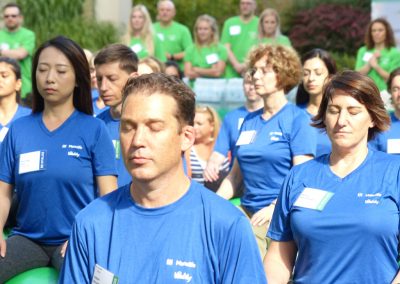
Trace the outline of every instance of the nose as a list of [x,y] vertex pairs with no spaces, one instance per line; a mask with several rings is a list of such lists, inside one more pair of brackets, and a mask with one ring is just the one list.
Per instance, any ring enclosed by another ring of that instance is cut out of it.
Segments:
[[342,110],[342,111],[339,112],[338,121],[337,119],[337,124],[342,127],[346,125],[347,123],[348,113]]
[[46,83],[54,83],[54,73],[51,69],[47,72],[46,79]]
[[[103,91],[107,90],[108,82],[107,84],[107,79],[105,78],[101,78],[100,82],[99,81],[98,79],[97,81],[98,85],[100,86],[97,87],[101,88],[99,89]],[[99,82],[101,84],[99,85]]]
[[261,69],[259,68],[254,68],[253,78],[256,79],[260,79],[262,74]]
[[131,146],[136,148],[141,147],[144,145],[145,135],[145,131],[142,127],[138,127],[135,131],[132,137]]

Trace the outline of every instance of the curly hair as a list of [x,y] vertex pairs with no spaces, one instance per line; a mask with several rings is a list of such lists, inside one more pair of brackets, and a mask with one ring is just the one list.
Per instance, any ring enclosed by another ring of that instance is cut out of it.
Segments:
[[248,57],[248,66],[251,70],[258,61],[264,58],[266,58],[267,65],[272,67],[277,76],[277,89],[283,89],[285,93],[288,93],[292,88],[300,83],[302,76],[302,67],[300,59],[297,53],[293,48],[279,45],[259,45],[251,50]]

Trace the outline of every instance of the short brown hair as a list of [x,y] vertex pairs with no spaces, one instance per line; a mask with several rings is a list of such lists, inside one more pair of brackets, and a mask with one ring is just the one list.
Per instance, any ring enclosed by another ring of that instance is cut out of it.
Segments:
[[134,73],[132,72],[137,72],[138,68],[138,58],[135,52],[131,49],[125,45],[121,44],[112,44],[105,47],[99,51],[94,60],[94,65],[96,66],[110,63],[119,62],[119,66],[121,70],[123,70],[129,74]]
[[345,94],[352,97],[365,106],[374,124],[374,127],[370,128],[368,132],[368,140],[371,140],[378,133],[388,129],[390,124],[390,119],[387,113],[380,95],[379,90],[373,81],[367,76],[355,71],[346,70],[333,76],[331,80],[325,85],[322,100],[317,115],[311,119],[313,120],[312,126],[319,128],[325,129],[326,127],[325,123],[326,113],[329,102],[338,91],[342,91],[341,94]]
[[176,101],[177,107],[177,112],[175,116],[181,125],[181,127],[185,125],[194,125],[195,107],[195,94],[187,85],[180,80],[172,76],[167,75],[163,73],[154,73],[150,74],[146,74],[132,78],[129,78],[122,92],[123,95],[122,110],[124,109],[124,104],[127,97],[131,95],[141,95],[150,96],[157,93],[172,97]]
[[394,35],[393,30],[390,24],[386,19],[382,18],[377,18],[369,23],[366,34],[365,35],[365,44],[367,47],[367,49],[371,49],[374,48],[374,42],[372,38],[372,28],[373,24],[378,23],[382,23],[380,24],[384,25],[386,31],[385,46],[387,48],[395,47],[396,45],[395,39]]
[[285,93],[288,93],[294,86],[298,85],[301,80],[302,72],[302,67],[300,59],[297,53],[293,48],[279,45],[260,45],[250,51],[248,59],[248,64],[249,68],[253,68],[256,62],[266,56],[267,58],[267,65],[271,66],[277,76],[277,89],[283,89]]

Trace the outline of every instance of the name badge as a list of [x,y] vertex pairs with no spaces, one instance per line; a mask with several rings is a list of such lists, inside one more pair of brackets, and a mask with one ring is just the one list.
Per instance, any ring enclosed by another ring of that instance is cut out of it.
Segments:
[[130,48],[136,53],[140,53],[138,52],[142,51],[143,48],[141,44],[139,43],[134,45]]
[[400,139],[388,139],[387,142],[387,153],[392,154],[400,154]]
[[238,129],[239,131],[243,123],[244,119],[245,118],[239,118],[238,121]]
[[237,35],[241,33],[241,27],[238,25],[234,25],[236,26],[231,26],[229,29],[230,36],[231,35]]
[[370,60],[373,55],[374,54],[370,52],[366,52],[363,57],[363,61],[367,62],[368,61]]
[[0,45],[0,49],[3,50],[9,50],[10,49],[10,45],[7,43],[1,43]]
[[96,264],[94,269],[94,273],[93,278],[91,283],[94,284],[117,284],[119,280],[118,281],[118,277],[113,274],[113,273],[109,271],[97,264]]
[[162,33],[158,33],[157,35],[160,40],[163,41],[164,41],[164,35]]
[[121,151],[120,142],[119,140],[112,140],[113,146],[114,144],[115,153],[115,157],[116,159],[120,159],[121,155]]
[[0,131],[0,142],[4,142],[3,141],[5,137],[8,132],[9,128],[4,126]]
[[19,161],[19,174],[21,174],[43,170],[45,169],[46,160],[47,152],[45,151],[34,151],[32,152],[31,152],[20,154]]
[[256,136],[256,130],[251,130],[249,131],[243,131],[241,132],[239,137],[236,143],[236,146],[238,146],[250,144],[253,142]]
[[211,54],[210,54],[206,56],[206,60],[207,64],[211,64],[209,65],[217,63],[219,59],[218,55],[215,53]]
[[312,209],[322,211],[328,202],[334,194],[334,193],[318,189],[312,188],[305,188],[295,202],[294,205],[295,206]]

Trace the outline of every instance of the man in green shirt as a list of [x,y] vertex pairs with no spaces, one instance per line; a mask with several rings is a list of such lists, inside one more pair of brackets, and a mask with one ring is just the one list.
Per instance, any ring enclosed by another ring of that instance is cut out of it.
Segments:
[[227,47],[228,53],[228,63],[225,74],[226,78],[240,77],[245,68],[244,62],[246,58],[247,54],[251,47],[257,44],[257,40],[258,18],[255,14],[256,4],[256,0],[240,0],[240,15],[238,16],[232,17],[226,20],[223,27],[221,42]]
[[3,7],[3,17],[5,26],[3,30],[0,31],[0,55],[18,60],[21,66],[22,82],[22,86],[21,95],[22,99],[26,99],[28,94],[31,92],[31,61],[35,46],[35,35],[32,31],[22,27],[23,19],[22,11],[19,5],[10,2]]
[[154,28],[157,35],[163,42],[164,49],[166,52],[166,56],[168,60],[172,60],[177,61],[182,71],[183,65],[184,52],[187,47],[192,43],[192,38],[189,29],[185,26],[177,22],[173,21],[176,14],[175,5],[171,0],[160,0],[157,5],[158,13],[157,17],[158,21],[154,24]]

